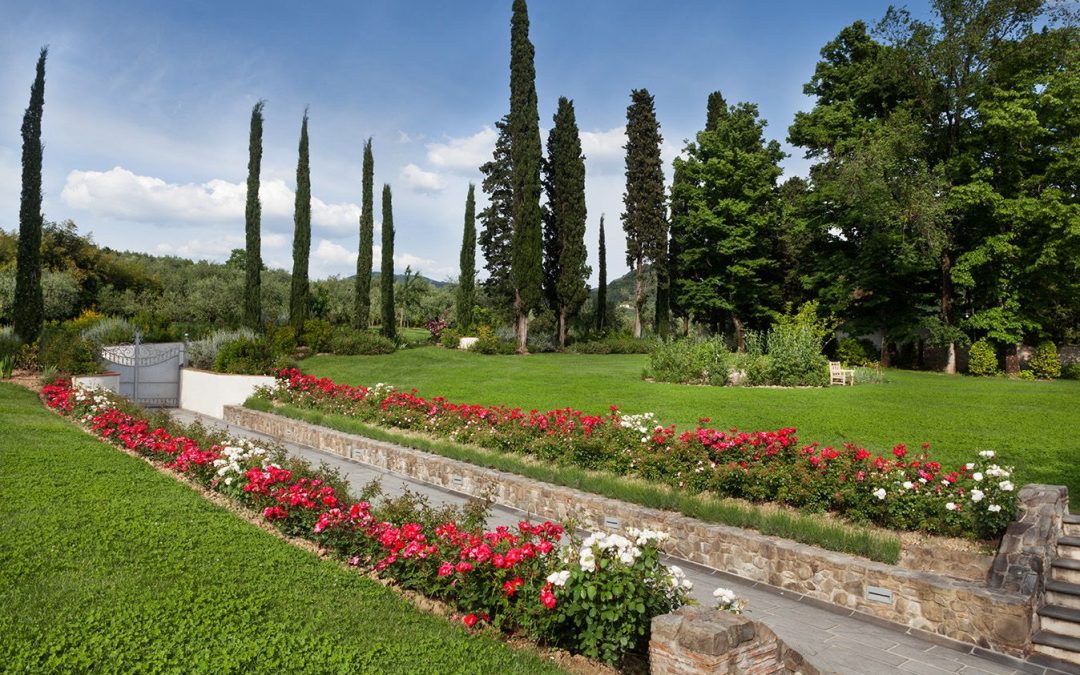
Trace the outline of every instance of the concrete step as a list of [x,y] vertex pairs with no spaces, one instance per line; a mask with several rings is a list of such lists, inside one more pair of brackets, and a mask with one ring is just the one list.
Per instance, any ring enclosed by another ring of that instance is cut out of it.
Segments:
[[1080,537],[1080,514],[1065,514],[1063,521],[1063,533],[1065,536]]
[[1080,666],[1080,638],[1065,636],[1040,629],[1032,638],[1032,650],[1034,654],[1044,655],[1056,661],[1066,664],[1072,664],[1073,667]]
[[1055,605],[1068,608],[1080,610],[1080,584],[1069,583],[1060,581],[1051,580],[1045,583],[1046,594],[1044,602],[1048,605]]
[[1080,584],[1080,560],[1058,558],[1052,561],[1051,576],[1052,580],[1076,584]]
[[1077,560],[1080,560],[1080,536],[1064,536],[1057,539],[1057,552],[1059,557]]
[[1053,605],[1046,605],[1038,611],[1042,630],[1061,635],[1080,639],[1080,609],[1075,609]]

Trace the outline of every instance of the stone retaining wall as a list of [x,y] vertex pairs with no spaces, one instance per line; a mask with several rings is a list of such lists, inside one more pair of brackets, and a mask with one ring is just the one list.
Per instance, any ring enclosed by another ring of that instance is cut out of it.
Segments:
[[961,580],[876,562],[738,528],[696,520],[676,513],[626,503],[578,490],[543,483],[519,476],[266,413],[233,406],[225,407],[225,420],[278,438],[316,448],[473,496],[489,493],[495,501],[554,521],[573,519],[607,529],[634,527],[670,532],[669,552],[684,559],[925,632],[1020,656],[1028,645],[1033,613],[1032,596],[989,587],[984,583]]
[[1056,555],[1058,533],[1062,531],[1064,515],[1068,512],[1068,492],[1065,486],[1030,484],[1022,487],[1018,493],[1019,511],[1017,518],[1007,529],[994,562],[989,586],[1036,597],[1036,607],[1041,599],[1051,562]]
[[801,655],[790,648],[765,625],[742,616],[698,606],[685,606],[672,613],[656,617],[652,620],[649,648],[650,673],[654,675],[690,675],[703,673],[773,675],[819,675],[821,671],[806,662]]

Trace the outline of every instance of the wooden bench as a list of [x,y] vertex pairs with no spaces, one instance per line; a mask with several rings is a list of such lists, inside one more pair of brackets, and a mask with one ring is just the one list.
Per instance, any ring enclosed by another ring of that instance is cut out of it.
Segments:
[[855,371],[852,369],[843,369],[840,362],[829,362],[830,374],[830,385],[838,384],[841,385],[854,385],[854,379]]

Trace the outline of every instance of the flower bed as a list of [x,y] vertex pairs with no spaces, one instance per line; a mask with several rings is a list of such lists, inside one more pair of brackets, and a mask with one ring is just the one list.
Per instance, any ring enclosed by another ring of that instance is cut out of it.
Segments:
[[440,397],[429,399],[381,384],[370,387],[352,387],[289,369],[279,371],[277,386],[260,394],[273,402],[347,416],[378,425],[423,432],[500,451],[528,454],[544,461],[646,479],[693,493],[704,491],[758,502],[771,501],[811,510],[830,510],[858,523],[869,522],[895,529],[992,539],[1000,535],[1016,513],[1015,486],[1010,482],[1011,468],[992,464],[993,451],[982,451],[976,459],[950,471],[931,459],[926,444],[919,453],[910,453],[905,445],[897,445],[885,457],[851,444],[838,447],[800,443],[793,428],[755,432],[721,431],[705,427],[705,418],[695,430],[678,432],[674,425],[661,426],[652,414],[624,415],[613,405],[605,415],[590,415],[568,408],[544,412],[515,408],[454,403]]
[[[500,527],[486,533],[480,526],[484,514],[473,511],[434,510],[411,495],[379,503],[351,497],[337,478],[298,460],[287,460],[281,452],[223,438],[214,443],[157,423],[143,411],[105,392],[74,389],[67,382],[42,389],[47,406],[77,421],[96,435],[156,461],[256,511],[286,534],[307,538],[353,565],[451,605],[468,628],[486,624],[615,664],[628,652],[644,653],[651,619],[686,603],[690,586],[679,569],[660,563],[660,546],[666,535],[647,531],[629,531],[629,538],[616,534],[596,533],[581,541],[569,538],[560,524],[520,522],[515,529]],[[351,397],[357,392],[338,387],[336,396]]]

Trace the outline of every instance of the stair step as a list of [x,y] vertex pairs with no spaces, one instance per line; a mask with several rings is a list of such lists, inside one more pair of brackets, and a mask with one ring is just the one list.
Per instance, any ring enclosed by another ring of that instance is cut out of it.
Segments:
[[1064,536],[1057,539],[1057,552],[1060,557],[1069,559],[1080,560],[1080,536]]
[[1033,651],[1072,664],[1080,665],[1080,638],[1065,636],[1044,630],[1040,630],[1032,636]]
[[1063,522],[1069,524],[1080,524],[1080,514],[1074,514],[1068,513],[1063,515]]
[[1046,596],[1045,600],[1047,605],[1055,605],[1080,610],[1080,584],[1065,582],[1052,579],[1046,582],[1045,586]]
[[1042,629],[1056,634],[1080,639],[1080,609],[1051,605],[1047,605],[1039,610],[1040,624]]
[[1080,560],[1057,558],[1052,561],[1051,566],[1051,576],[1052,580],[1076,584],[1080,584]]

